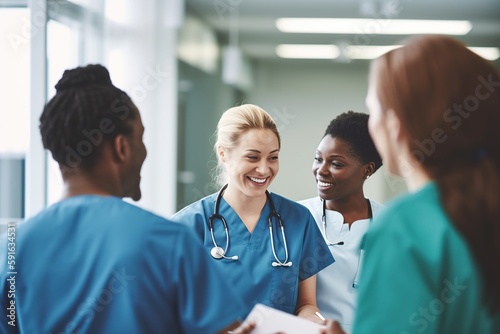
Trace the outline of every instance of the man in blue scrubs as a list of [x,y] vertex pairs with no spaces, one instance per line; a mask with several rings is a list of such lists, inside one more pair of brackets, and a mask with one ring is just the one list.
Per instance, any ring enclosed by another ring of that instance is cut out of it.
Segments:
[[[9,230],[9,240],[3,235],[0,244],[0,281],[2,318],[0,322],[0,332],[51,333],[214,333],[236,327],[238,318],[245,316],[243,307],[215,270],[213,264],[197,239],[186,226],[173,223],[123,201],[124,197],[140,200],[140,171],[146,156],[146,149],[142,140],[144,130],[139,112],[126,93],[115,87],[111,82],[108,71],[100,65],[90,65],[66,71],[56,86],[57,94],[45,107],[40,120],[40,127],[43,143],[59,164],[65,184],[64,199],[46,209],[20,226]],[[251,326],[244,326],[237,333],[247,333]],[[12,260],[14,252],[15,263],[7,261]]]

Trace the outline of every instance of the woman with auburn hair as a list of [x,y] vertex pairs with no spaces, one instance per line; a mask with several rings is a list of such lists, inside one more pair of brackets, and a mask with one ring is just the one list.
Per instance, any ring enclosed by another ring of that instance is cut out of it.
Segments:
[[[409,193],[392,202],[382,214],[375,218],[372,229],[366,234],[365,260],[361,279],[370,283],[360,286],[357,312],[352,333],[500,333],[500,199],[500,130],[500,75],[495,67],[454,39],[438,36],[411,38],[403,47],[387,53],[372,64],[367,101],[370,112],[369,130],[389,172],[405,178]],[[329,324],[327,333],[338,333],[337,324]]]

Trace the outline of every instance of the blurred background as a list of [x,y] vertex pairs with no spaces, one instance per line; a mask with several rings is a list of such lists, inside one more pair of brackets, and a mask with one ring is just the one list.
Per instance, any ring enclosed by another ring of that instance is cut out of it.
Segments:
[[[367,113],[365,98],[370,60],[397,46],[408,36],[422,34],[447,34],[461,40],[476,52],[500,66],[500,1],[496,0],[386,0],[72,0],[0,0],[0,224],[28,217],[61,198],[62,184],[57,166],[42,147],[38,127],[38,119],[45,103],[55,92],[53,87],[65,69],[92,63],[100,63],[108,67],[114,84],[128,92],[141,111],[146,130],[144,138],[149,153],[142,171],[143,198],[138,205],[167,217],[184,206],[217,190],[212,185],[211,172],[217,161],[212,148],[214,141],[213,133],[220,115],[228,108],[245,103],[257,104],[269,112],[278,125],[282,138],[280,171],[270,190],[297,201],[317,195],[311,168],[316,148],[330,120],[348,110]],[[384,203],[406,190],[402,181],[389,175],[383,167],[366,183],[366,196]]]

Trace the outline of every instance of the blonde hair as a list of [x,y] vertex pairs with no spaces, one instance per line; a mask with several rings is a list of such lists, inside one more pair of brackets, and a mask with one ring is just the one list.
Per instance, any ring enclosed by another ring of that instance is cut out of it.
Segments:
[[217,156],[218,163],[215,169],[213,177],[216,184],[220,187],[227,183],[227,177],[224,169],[219,159],[219,148],[230,151],[239,145],[239,140],[242,134],[251,129],[269,129],[277,136],[279,147],[281,146],[280,136],[276,124],[271,116],[264,109],[252,104],[245,104],[243,105],[231,108],[225,111],[219,120],[215,134],[216,140],[214,146],[214,150]]

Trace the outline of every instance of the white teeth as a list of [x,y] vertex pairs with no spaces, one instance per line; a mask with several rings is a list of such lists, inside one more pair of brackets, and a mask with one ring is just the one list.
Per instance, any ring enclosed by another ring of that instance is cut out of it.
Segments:
[[264,183],[266,180],[266,178],[262,179],[252,177],[248,177],[254,182],[259,183]]
[[333,184],[331,183],[325,183],[318,180],[318,185],[321,187],[326,187],[333,186]]

